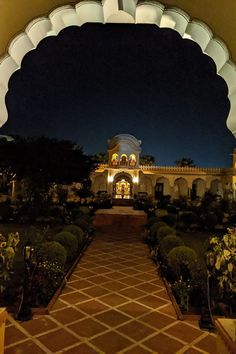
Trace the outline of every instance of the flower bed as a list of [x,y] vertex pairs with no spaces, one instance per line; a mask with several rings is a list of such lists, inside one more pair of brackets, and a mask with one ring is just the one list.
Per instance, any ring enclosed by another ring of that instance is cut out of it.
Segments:
[[[211,249],[211,255],[214,256],[212,268],[207,270],[206,265],[196,252],[192,248],[185,245],[179,233],[176,237],[177,229],[164,224],[160,219],[154,216],[149,218],[144,230],[144,241],[149,244],[151,255],[158,267],[160,273],[173,294],[182,313],[189,315],[195,314],[200,315],[203,307],[207,301],[207,279],[210,274],[210,291],[211,299],[210,303],[213,314],[219,316],[236,317],[236,228],[229,229],[225,235],[216,237],[209,237],[209,241],[202,244],[202,252]],[[196,237],[196,234],[191,233],[189,237]],[[187,244],[191,244],[190,239]]]
[[[23,247],[19,242],[19,235],[17,234],[19,246],[18,253],[16,248],[10,262],[6,256],[10,252],[5,252],[13,238],[9,236],[9,242],[3,241],[2,254],[0,254],[7,261],[5,267],[8,271],[9,275],[5,282],[1,281],[1,305],[7,307],[10,312],[19,313],[21,307],[22,307],[26,297],[29,306],[33,308],[33,312],[42,313],[48,313],[50,309],[66,283],[74,268],[91,241],[92,237],[93,229],[91,225],[91,218],[86,218],[78,220],[82,225],[83,229],[76,225],[68,225],[56,232],[57,229],[53,229],[47,230],[47,237],[42,238],[37,236],[37,229],[33,227],[33,232],[31,239],[27,242],[28,246]],[[2,275],[7,273],[1,267]],[[24,251],[24,260],[21,252]]]

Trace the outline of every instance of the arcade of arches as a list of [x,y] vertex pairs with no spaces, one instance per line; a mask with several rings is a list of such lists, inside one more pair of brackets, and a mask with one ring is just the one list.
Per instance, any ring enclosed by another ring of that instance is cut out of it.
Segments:
[[177,200],[180,196],[191,198],[202,197],[207,190],[224,198],[236,200],[236,148],[233,152],[232,168],[211,168],[189,167],[178,167],[172,166],[168,167],[158,166],[145,166],[139,165],[139,158],[141,151],[141,141],[128,134],[119,134],[108,141],[108,164],[103,164],[91,175],[92,183],[92,188],[94,192],[105,191],[112,195],[115,199],[131,199],[139,193],[144,193],[155,199],[159,199],[162,195],[168,195]]

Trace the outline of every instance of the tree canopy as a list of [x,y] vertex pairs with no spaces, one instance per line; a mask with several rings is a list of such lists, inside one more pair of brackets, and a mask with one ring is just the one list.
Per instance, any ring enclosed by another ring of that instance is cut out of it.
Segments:
[[190,158],[184,157],[180,159],[175,161],[175,164],[179,167],[195,167],[194,161]]
[[141,155],[140,158],[140,165],[150,166],[154,165],[155,160],[154,156],[150,155]]
[[60,140],[43,137],[36,138],[26,137],[28,138],[16,136],[13,141],[8,141],[5,139],[0,139],[0,170],[6,172],[9,176],[13,176],[17,180],[26,180],[35,188],[40,188],[47,190],[52,183],[61,184],[69,184],[76,181],[82,183],[89,179],[90,172],[92,171],[94,163],[91,158],[85,155],[81,147],[70,141],[66,140]]
[[108,162],[108,154],[103,152],[99,152],[99,153],[94,154],[96,155],[91,155],[91,157],[95,164],[99,165],[100,164],[107,164]]

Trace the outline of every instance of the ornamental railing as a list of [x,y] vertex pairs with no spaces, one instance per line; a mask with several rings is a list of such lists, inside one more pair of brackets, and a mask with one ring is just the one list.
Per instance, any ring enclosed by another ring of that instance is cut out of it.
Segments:
[[230,175],[235,174],[236,176],[236,169],[232,168],[226,168],[196,167],[190,167],[168,166],[151,166],[141,165],[137,166],[121,165],[115,165],[115,166],[107,164],[100,164],[98,168],[103,169],[109,168],[116,169],[122,168],[127,169],[139,169],[145,171],[153,171],[163,173],[182,174],[192,174],[190,173],[197,174],[201,174],[216,175],[223,175],[221,174]]

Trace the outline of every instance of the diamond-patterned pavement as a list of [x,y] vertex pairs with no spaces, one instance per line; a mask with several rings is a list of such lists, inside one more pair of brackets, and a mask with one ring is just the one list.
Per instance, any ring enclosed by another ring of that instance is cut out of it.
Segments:
[[[5,354],[14,354],[18,353],[31,354],[52,353],[83,354],[106,353],[110,354],[117,353],[136,354],[155,353],[159,354],[186,353],[216,353],[216,336],[200,330],[195,322],[178,321],[173,307],[164,285],[158,275],[154,264],[150,258],[147,246],[142,243],[136,217],[134,226],[131,216],[128,220],[126,215],[122,215],[113,225],[106,225],[97,232],[93,241],[80,261],[55,304],[49,315],[34,316],[32,320],[25,322],[17,322],[10,316],[6,327]],[[140,223],[145,223],[142,217]]]

